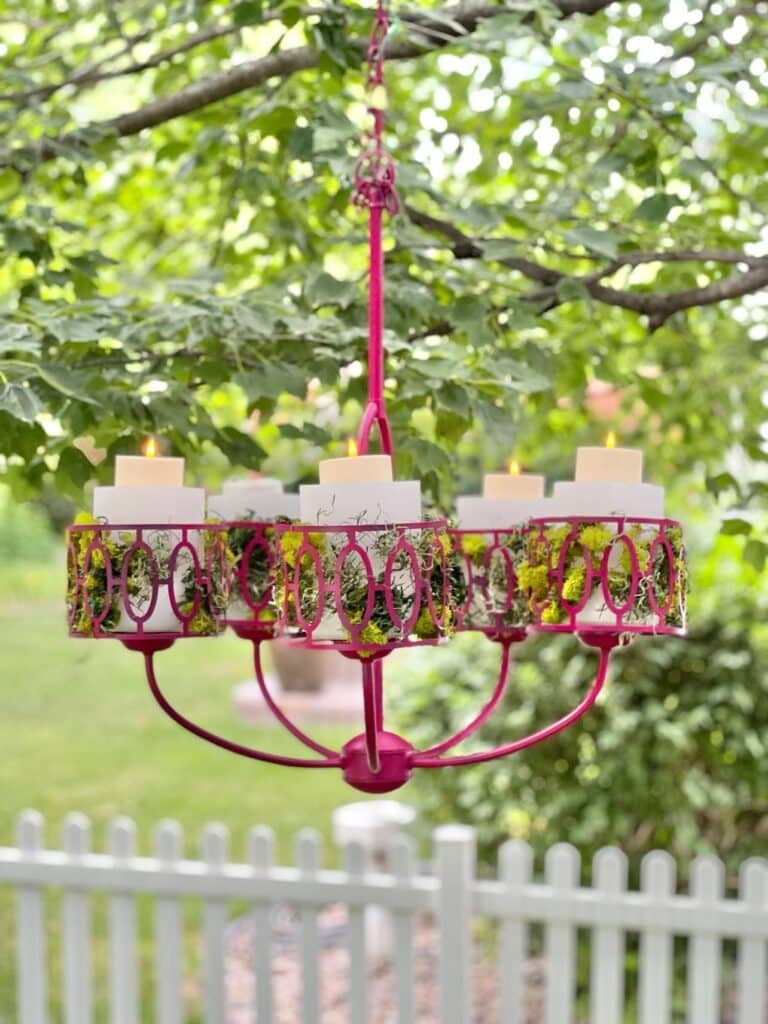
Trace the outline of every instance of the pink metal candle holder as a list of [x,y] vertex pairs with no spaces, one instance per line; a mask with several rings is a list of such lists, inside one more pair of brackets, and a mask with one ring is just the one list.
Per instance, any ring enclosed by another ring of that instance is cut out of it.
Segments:
[[379,658],[398,646],[434,643],[451,631],[454,616],[448,576],[447,555],[450,545],[443,520],[395,525],[335,526],[283,525],[277,526],[278,569],[276,586],[280,628],[298,632],[297,644],[310,647],[333,647],[348,656],[365,660]]
[[223,616],[229,599],[230,575],[223,527],[209,524],[132,524],[80,523],[67,530],[67,601],[69,632],[74,637],[134,639],[149,635],[156,638],[213,636],[224,628]]
[[259,522],[244,520],[224,523],[223,532],[229,565],[230,581],[228,601],[224,617],[225,623],[241,636],[248,637],[270,638],[277,634],[277,614],[274,602],[273,587],[276,562],[276,524],[272,522]]
[[479,631],[495,639],[521,640],[525,638],[527,626],[533,619],[527,599],[518,586],[517,567],[524,556],[527,534],[524,529],[478,531],[452,528],[449,532],[452,544],[451,562],[457,571],[451,576],[456,604],[456,631]]
[[687,568],[681,525],[673,520],[613,516],[605,517],[569,517],[532,520],[528,527],[525,559],[518,565],[518,580],[532,613],[531,630],[559,632],[604,632],[626,634],[661,634],[680,635],[684,633],[687,580]]

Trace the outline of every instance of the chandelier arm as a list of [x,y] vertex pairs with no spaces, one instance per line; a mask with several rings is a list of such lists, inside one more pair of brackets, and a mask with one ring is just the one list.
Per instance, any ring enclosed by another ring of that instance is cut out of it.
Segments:
[[296,767],[341,768],[341,758],[335,754],[332,758],[317,760],[272,754],[239,744],[224,738],[196,724],[176,710],[162,692],[157,681],[154,669],[154,654],[148,651],[144,654],[146,677],[153,697],[162,710],[177,724],[197,737],[232,753],[252,759],[281,766]]
[[502,642],[502,655],[498,679],[490,698],[477,715],[463,728],[442,742],[419,753],[419,757],[435,756],[457,745],[480,728],[491,715],[502,698],[508,681],[511,656],[511,645],[515,640],[505,638]]
[[368,767],[372,774],[377,774],[381,767],[378,740],[381,727],[380,710],[381,677],[380,670],[377,676],[375,663],[363,661],[362,666],[362,677],[365,731],[366,752]]
[[585,698],[571,711],[553,723],[527,736],[508,744],[491,750],[445,758],[431,756],[427,752],[413,756],[411,763],[413,767],[434,768],[449,766],[460,766],[480,763],[511,755],[545,740],[560,732],[581,718],[594,704],[605,683],[612,647],[605,646],[600,649],[598,668],[595,679]]
[[254,655],[254,674],[262,696],[268,708],[277,721],[300,742],[307,747],[326,757],[336,757],[336,752],[311,738],[300,729],[282,710],[274,700],[266,684],[262,665],[261,652],[261,641],[257,640],[253,643]]

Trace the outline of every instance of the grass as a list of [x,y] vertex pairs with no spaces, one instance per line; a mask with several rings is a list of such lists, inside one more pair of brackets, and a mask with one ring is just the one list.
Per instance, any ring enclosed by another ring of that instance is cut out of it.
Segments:
[[[225,753],[186,734],[157,709],[146,686],[140,656],[126,651],[118,642],[68,639],[63,612],[63,567],[13,565],[0,568],[0,751],[0,846],[12,843],[15,818],[22,809],[33,806],[45,815],[47,845],[58,845],[63,817],[69,810],[81,810],[93,820],[93,849],[104,849],[107,822],[116,814],[127,814],[137,822],[140,853],[149,853],[151,827],[162,818],[173,818],[183,824],[187,855],[197,855],[201,825],[210,820],[221,820],[231,831],[233,856],[244,857],[246,833],[255,824],[270,824],[275,831],[279,858],[289,863],[295,832],[312,825],[329,840],[331,811],[338,805],[356,798],[334,770],[300,771],[259,764]],[[192,719],[241,742],[284,753],[302,750],[279,729],[249,727],[236,719],[231,698],[232,686],[250,676],[249,645],[227,634],[224,638],[188,641],[157,657],[158,679],[171,700]],[[11,894],[0,892],[0,896],[0,1024],[15,1020]],[[317,737],[335,747],[348,738],[349,730],[317,729]],[[150,958],[151,915],[143,913],[141,952],[144,961]],[[104,962],[102,911],[97,908],[96,960]],[[188,958],[195,958],[196,932],[188,931]],[[51,915],[51,938],[55,954],[57,922]]]

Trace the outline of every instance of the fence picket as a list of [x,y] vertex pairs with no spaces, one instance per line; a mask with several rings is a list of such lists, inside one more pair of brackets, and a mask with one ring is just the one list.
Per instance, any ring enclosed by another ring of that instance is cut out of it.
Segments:
[[[415,1018],[413,913],[409,910],[396,909],[393,913],[394,948],[393,953],[393,965],[398,1024],[411,1024]],[[408,835],[400,835],[393,841],[390,857],[391,868],[398,887],[402,890],[410,890],[415,872],[415,858],[413,842]]]
[[[766,1017],[766,980],[768,976],[768,948],[764,939],[746,938],[739,943],[738,978],[738,1024],[764,1024]],[[768,914],[768,865],[765,861],[754,858],[743,863],[740,870],[739,889],[740,897],[748,907],[760,913]]]
[[[108,913],[109,943],[109,990],[110,1024],[139,1024],[139,994],[136,931],[136,910],[134,896],[129,893],[116,893],[110,897]],[[110,823],[108,846],[116,867],[129,867],[136,852],[136,826],[130,818],[118,817]]]
[[438,960],[439,1019],[442,1024],[465,1024],[472,1019],[472,975],[473,953],[472,926],[472,886],[475,868],[475,833],[471,827],[459,825],[445,825],[436,829],[434,834],[437,853],[439,950]]
[[[309,905],[303,905],[300,911],[300,925],[301,929],[300,948],[303,982],[303,1024],[317,1024],[320,1018],[319,956],[320,948],[317,915],[315,908]],[[315,878],[320,867],[321,853],[319,834],[314,829],[305,829],[298,833],[296,844],[296,860],[303,880],[311,880]]]
[[[621,1024],[623,1019],[625,932],[617,925],[601,925],[594,929],[591,954],[590,1015],[590,1024]],[[627,859],[624,853],[616,848],[607,847],[598,851],[593,862],[593,886],[596,892],[605,894],[607,903],[612,896],[625,892],[627,884]]]
[[[86,891],[75,889],[65,890],[62,903],[62,943],[64,994],[64,1019],[67,1024],[89,1024],[92,1019],[92,984],[90,896]],[[86,816],[73,811],[65,818],[62,836],[63,850],[70,860],[79,861],[90,851],[90,822]]]
[[[546,976],[545,1017],[546,1024],[567,1024],[573,1020],[574,1012],[575,962],[576,950],[576,931],[573,925],[565,922],[553,922],[546,927],[546,950],[547,972]],[[577,850],[568,843],[560,843],[547,850],[545,865],[546,880],[553,890],[553,899],[556,905],[558,899],[567,898],[569,892],[578,886],[580,858]]]
[[[259,901],[253,909],[254,928],[253,951],[256,995],[255,1004],[257,1024],[272,1024],[273,1016],[272,952],[271,905]],[[255,875],[261,877],[268,876],[273,866],[274,852],[274,832],[268,827],[258,827],[251,830],[248,841],[249,859]]]
[[[348,910],[347,939],[349,962],[348,976],[349,996],[349,1005],[348,1018],[351,1024],[367,1024],[368,1017],[367,1006],[367,959],[365,917],[364,907],[351,905]],[[361,882],[365,875],[366,861],[364,846],[358,842],[350,842],[344,846],[344,867],[351,882]]]
[[[708,934],[694,934],[689,942],[688,961],[688,1024],[720,1024],[721,938]],[[724,866],[715,856],[701,855],[694,860],[691,872],[691,894],[699,905],[709,907],[717,904],[722,896],[724,881]]]
[[[525,1018],[524,1002],[525,994],[525,964],[528,954],[528,925],[522,916],[505,916],[500,927],[499,975],[500,979],[500,1020],[508,1024],[524,1024]],[[527,843],[521,840],[510,840],[501,847],[499,859],[499,877],[507,891],[518,892],[530,883],[533,866],[533,851]]]
[[[19,1024],[48,1024],[47,1001],[46,936],[43,892],[36,886],[19,886],[16,898],[17,928],[17,979]],[[43,847],[43,819],[41,814],[34,810],[24,810],[18,817],[16,827],[16,842],[21,855],[28,859],[35,859]]]
[[[640,947],[638,997],[638,1024],[669,1024],[671,1009],[673,951],[673,936],[671,930],[662,924],[656,922],[641,932]],[[644,857],[641,866],[641,889],[647,897],[661,904],[667,903],[675,891],[676,881],[676,871],[674,859],[664,851],[652,851]]]
[[[203,956],[203,967],[205,1002],[204,1020],[209,1024],[221,1024],[226,1015],[225,1004],[225,942],[227,922],[227,906],[225,901],[220,899],[205,899],[202,910]],[[208,870],[216,874],[228,863],[228,830],[222,824],[210,823],[204,829],[201,846],[202,859]]]
[[[177,896],[161,895],[157,898],[155,910],[155,1024],[183,1024],[182,988],[182,924],[181,905]],[[182,855],[183,843],[183,833],[180,825],[175,821],[165,820],[156,827],[154,837],[155,855],[165,868],[175,869]]]
[[637,1024],[671,1024],[674,935],[689,937],[686,1007],[679,1012],[691,1024],[719,1024],[723,939],[736,939],[739,948],[736,1017],[737,1024],[768,1024],[768,865],[762,860],[746,861],[740,872],[740,899],[723,896],[723,865],[714,857],[700,857],[692,864],[690,896],[676,894],[674,860],[658,850],[642,860],[640,893],[626,891],[626,860],[618,850],[601,850],[594,860],[592,888],[579,886],[579,854],[565,843],[547,853],[545,885],[532,882],[532,854],[526,843],[510,842],[501,849],[498,880],[476,879],[473,829],[450,825],[435,831],[436,871],[430,877],[416,872],[412,841],[400,836],[390,852],[390,879],[369,871],[362,847],[352,844],[345,850],[343,871],[322,871],[318,835],[308,830],[297,836],[296,868],[275,867],[270,829],[250,832],[248,863],[229,863],[226,832],[221,825],[206,828],[200,861],[183,861],[181,826],[167,821],[154,829],[154,857],[136,856],[134,823],[122,817],[111,824],[107,854],[90,853],[88,820],[77,814],[66,818],[62,851],[42,848],[42,816],[29,810],[17,818],[17,849],[0,848],[0,884],[17,888],[17,1024],[49,1024],[44,889],[62,886],[62,971],[63,1024],[92,1024],[91,892],[107,894],[109,938],[109,1024],[140,1024],[136,897],[141,892],[155,897],[155,1024],[183,1024],[182,900],[189,895],[203,902],[204,1020],[220,1024],[226,1015],[224,946],[229,901],[249,898],[254,905],[255,1024],[272,1024],[277,1010],[272,976],[272,905],[278,901],[298,911],[298,953],[303,973],[303,1007],[295,1024],[317,1024],[322,1018],[321,955],[318,910],[327,903],[348,902],[349,1015],[350,1024],[364,1024],[369,1014],[366,908],[385,908],[392,915],[394,995],[398,1024],[413,1024],[417,1016],[415,977],[415,915],[435,912],[437,927],[439,1024],[466,1024],[473,1019],[473,914],[499,921],[500,1021],[521,1024],[526,1018],[524,976],[530,923],[544,923],[547,971],[543,1024],[571,1024],[576,1011],[574,984],[577,928],[593,929],[589,1024],[619,1024],[623,1020],[625,935],[633,930],[641,933]]

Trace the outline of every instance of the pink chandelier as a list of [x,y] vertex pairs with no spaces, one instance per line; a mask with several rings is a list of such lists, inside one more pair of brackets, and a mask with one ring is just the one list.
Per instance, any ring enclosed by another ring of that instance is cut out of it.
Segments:
[[[400,788],[415,770],[469,765],[510,755],[543,741],[577,721],[593,705],[605,683],[611,651],[640,634],[683,634],[685,623],[686,567],[681,526],[663,515],[664,490],[642,481],[642,452],[614,447],[578,449],[575,482],[556,484],[552,498],[544,497],[544,479],[510,466],[510,473],[486,475],[482,495],[458,499],[458,526],[422,517],[419,481],[392,480],[392,439],[384,399],[382,215],[398,211],[394,162],[383,146],[385,43],[390,30],[384,1],[379,0],[368,50],[368,85],[372,125],[355,168],[354,202],[369,212],[369,269],[368,397],[353,454],[320,463],[319,484],[302,486],[298,501],[273,480],[231,481],[217,497],[183,485],[183,459],[118,455],[114,486],[95,488],[93,515],[82,515],[68,531],[68,623],[72,637],[118,640],[143,655],[149,689],[164,712],[187,731],[230,752],[259,761],[294,767],[339,769],[351,787],[379,794]],[[180,639],[215,636],[228,627],[252,644],[256,682],[274,718],[312,753],[302,758],[275,754],[233,742],[190,720],[168,700],[157,679],[155,657]],[[486,702],[463,728],[429,749],[416,750],[408,739],[384,728],[383,666],[390,653],[412,646],[435,645],[462,631],[480,631],[501,648],[500,668]],[[571,712],[534,732],[493,749],[457,754],[449,752],[480,729],[505,695],[512,646],[540,632],[571,633],[598,652],[594,682]],[[364,728],[337,751],[311,738],[284,713],[267,688],[262,667],[262,644],[280,635],[303,648],[332,649],[360,663]],[[374,428],[378,433],[380,454],[368,454]]]

